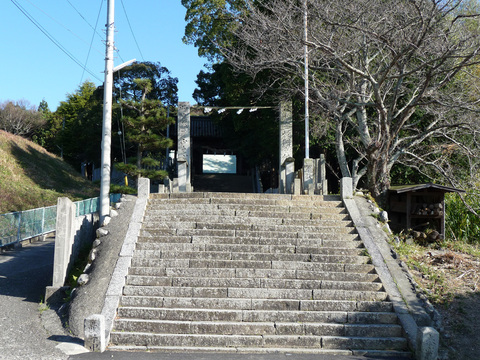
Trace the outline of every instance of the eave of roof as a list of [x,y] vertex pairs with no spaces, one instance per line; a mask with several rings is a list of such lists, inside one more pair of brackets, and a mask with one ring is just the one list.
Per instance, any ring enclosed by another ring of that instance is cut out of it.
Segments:
[[427,189],[433,189],[445,192],[450,192],[465,193],[465,190],[455,188],[436,184],[430,183],[426,183],[424,184],[401,185],[395,186],[391,186],[389,190],[393,192],[399,193],[410,192]]

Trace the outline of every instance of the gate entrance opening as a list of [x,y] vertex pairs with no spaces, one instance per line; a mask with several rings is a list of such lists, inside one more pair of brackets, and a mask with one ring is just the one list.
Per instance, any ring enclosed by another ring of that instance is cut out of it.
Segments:
[[202,165],[203,174],[237,174],[237,157],[234,155],[218,154],[203,154],[203,158]]

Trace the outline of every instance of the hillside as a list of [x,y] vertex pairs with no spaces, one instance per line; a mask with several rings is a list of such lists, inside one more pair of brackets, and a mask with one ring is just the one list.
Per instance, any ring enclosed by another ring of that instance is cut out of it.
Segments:
[[21,137],[0,130],[0,214],[46,206],[55,205],[58,197],[68,197],[74,201],[98,196],[99,190],[94,184],[84,178],[68,164],[58,157],[50,153],[38,145]]

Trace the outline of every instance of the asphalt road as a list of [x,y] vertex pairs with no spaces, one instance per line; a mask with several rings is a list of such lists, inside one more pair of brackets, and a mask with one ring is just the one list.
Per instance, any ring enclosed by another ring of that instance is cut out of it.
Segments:
[[46,287],[51,285],[53,266],[54,241],[50,239],[49,241],[26,244],[21,248],[0,253],[0,360],[21,359],[50,360],[67,359],[68,355],[56,347],[68,338],[62,330],[57,333],[49,333],[44,326],[39,305],[43,299]]

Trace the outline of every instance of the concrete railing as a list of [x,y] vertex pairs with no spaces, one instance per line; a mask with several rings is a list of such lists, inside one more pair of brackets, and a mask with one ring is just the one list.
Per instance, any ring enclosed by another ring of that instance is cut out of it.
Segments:
[[354,197],[354,192],[352,178],[342,178],[340,184],[340,191],[343,202],[366,249],[371,257],[372,261],[393,305],[402,326],[406,334],[410,347],[414,353],[417,360],[438,360],[439,334],[431,325],[432,321],[426,312],[420,300],[412,290],[409,281],[397,260],[392,257],[386,234],[383,230],[376,227],[374,223],[375,219],[367,214],[361,214]]
[[86,318],[84,322],[84,346],[91,351],[96,352],[103,352],[108,344],[117,309],[119,305],[128,272],[132,259],[137,239],[139,235],[150,192],[150,180],[145,178],[140,178],[138,182],[138,195],[133,212],[120,254],[107,290],[104,305],[101,314],[94,314]]
[[98,227],[99,219],[98,213],[91,213],[79,216],[76,216],[76,204],[67,198],[58,198],[57,205],[56,232],[55,240],[54,259],[52,286],[47,286],[45,294],[45,301],[51,301],[53,297],[63,294],[62,290],[69,272],[78,256],[78,255],[83,246],[91,246],[95,238],[95,231]]
[[[61,289],[64,285],[68,275],[81,249],[85,247],[91,246],[96,237],[95,231],[99,226],[98,203],[98,198],[94,198],[76,202],[73,202],[65,197],[57,199],[55,226],[55,242],[52,286],[47,287],[45,296],[45,300],[49,299]],[[110,202],[116,202],[120,199],[120,194],[110,194]]]

